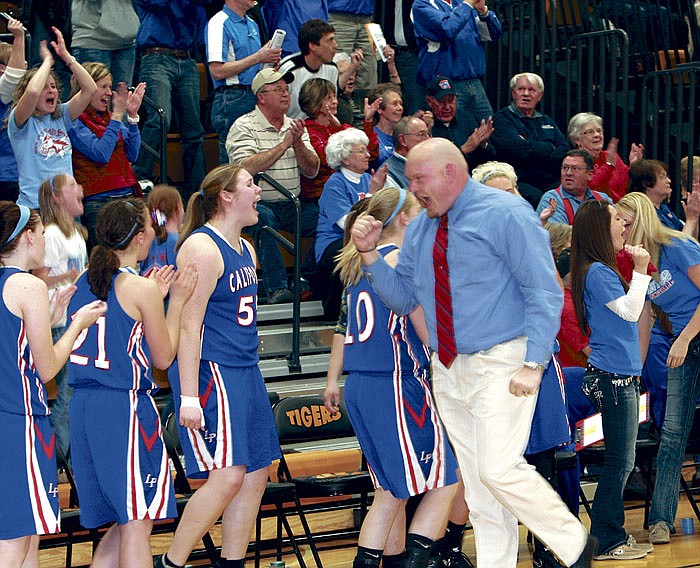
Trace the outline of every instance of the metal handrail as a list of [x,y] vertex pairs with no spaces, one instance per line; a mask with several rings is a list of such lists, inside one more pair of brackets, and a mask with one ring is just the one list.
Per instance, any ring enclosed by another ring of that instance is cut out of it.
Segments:
[[149,96],[144,94],[142,102],[149,110],[155,112],[159,115],[160,123],[160,136],[161,140],[160,147],[160,151],[158,151],[142,140],[141,145],[142,149],[159,163],[160,167],[160,183],[167,184],[167,117],[164,109],[160,106]]
[[259,172],[253,177],[256,184],[262,179],[288,200],[292,202],[295,208],[294,239],[293,244],[272,227],[266,226],[262,228],[274,237],[294,258],[293,276],[292,323],[292,350],[288,357],[288,365],[290,373],[301,373],[300,354],[300,320],[301,302],[300,298],[301,260],[301,203],[296,195],[264,172]]

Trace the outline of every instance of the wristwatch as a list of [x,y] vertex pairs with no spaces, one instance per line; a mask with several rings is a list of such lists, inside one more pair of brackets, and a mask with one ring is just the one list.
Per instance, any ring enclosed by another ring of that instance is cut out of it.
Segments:
[[530,361],[524,361],[523,365],[527,368],[533,370],[539,371],[540,372],[544,372],[545,368],[546,367],[542,364],[538,362]]

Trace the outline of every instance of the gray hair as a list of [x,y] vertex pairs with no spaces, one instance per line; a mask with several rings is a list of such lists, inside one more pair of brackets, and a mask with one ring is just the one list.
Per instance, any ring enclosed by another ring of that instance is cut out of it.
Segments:
[[513,166],[505,162],[489,161],[474,168],[471,175],[474,180],[483,184],[490,179],[504,177],[517,184],[517,176]]
[[603,127],[603,121],[601,117],[591,112],[582,112],[573,116],[568,123],[567,134],[570,141],[575,145],[577,139],[580,138],[584,126],[591,123],[602,129]]
[[330,136],[326,148],[327,164],[334,169],[339,169],[343,161],[347,159],[355,145],[360,144],[367,146],[369,143],[369,139],[363,131],[355,128],[348,128],[348,129],[338,132]]
[[524,79],[532,85],[536,86],[540,93],[544,93],[544,83],[542,78],[537,74],[529,72],[524,72],[516,74],[512,77],[509,83],[509,88],[511,91],[515,88],[517,83],[520,79]]

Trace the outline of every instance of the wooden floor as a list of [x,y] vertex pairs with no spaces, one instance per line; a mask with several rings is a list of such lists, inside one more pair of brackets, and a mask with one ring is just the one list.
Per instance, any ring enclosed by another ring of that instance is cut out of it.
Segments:
[[[653,553],[641,560],[617,562],[609,561],[594,563],[601,568],[683,568],[700,567],[700,522],[695,518],[695,533],[692,537],[680,534],[680,518],[693,516],[692,510],[686,499],[681,496],[676,527],[679,533],[672,536],[671,544],[656,547]],[[351,513],[346,511],[309,516],[313,528],[348,527],[352,521]],[[321,556],[325,568],[347,568],[351,566],[355,551],[354,547],[322,552]],[[42,550],[40,554],[42,568],[59,568],[65,566],[65,548]],[[638,541],[646,541],[646,531],[642,529],[643,509],[628,511],[626,526],[628,531],[636,537]],[[532,567],[531,553],[526,541],[526,530],[521,526],[521,535],[518,568]],[[87,566],[90,560],[90,544],[75,546],[72,567]],[[152,536],[152,546],[154,554],[167,550],[171,535]],[[462,549],[473,559],[475,558],[473,532],[467,530]],[[294,555],[284,557],[287,568],[298,568],[299,565]],[[310,568],[314,567],[313,559],[307,547],[303,547],[305,561]],[[271,522],[263,527],[264,534],[274,535],[274,526]],[[260,563],[263,568],[269,564],[269,559]],[[588,525],[588,518],[583,514],[583,522]],[[214,537],[218,544],[218,534],[215,529]],[[246,564],[252,567],[254,562],[250,561]]]

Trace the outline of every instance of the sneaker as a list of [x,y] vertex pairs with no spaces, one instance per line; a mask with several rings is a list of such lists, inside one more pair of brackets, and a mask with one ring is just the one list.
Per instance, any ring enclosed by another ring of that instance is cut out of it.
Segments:
[[655,544],[668,544],[670,541],[670,530],[665,522],[661,521],[651,525],[650,527],[648,539],[650,543]]
[[289,289],[285,288],[281,288],[273,291],[268,295],[268,304],[275,304],[286,303],[291,302],[293,297],[292,293]]
[[453,549],[446,553],[443,559],[443,566],[451,568],[474,568],[473,564],[467,555],[460,550],[455,550]]
[[651,553],[654,549],[653,544],[649,543],[638,543],[633,535],[628,535],[627,544],[631,548],[642,551],[647,553]]
[[647,552],[631,548],[627,543],[625,543],[608,551],[608,552],[594,556],[593,559],[597,561],[614,560],[634,560],[644,558],[647,554]]

